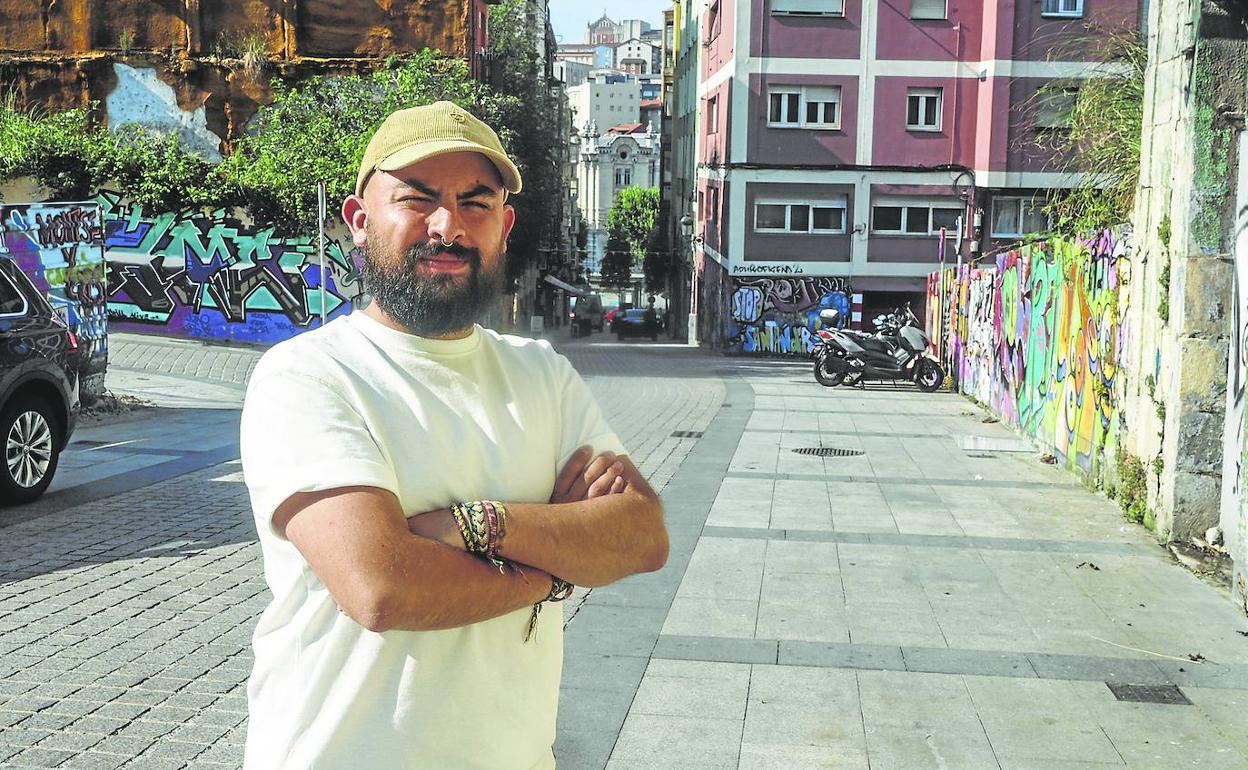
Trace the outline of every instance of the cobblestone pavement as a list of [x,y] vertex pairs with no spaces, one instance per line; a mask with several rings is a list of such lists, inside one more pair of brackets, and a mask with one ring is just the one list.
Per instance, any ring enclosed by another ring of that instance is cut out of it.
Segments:
[[[0,519],[0,766],[19,768],[238,768],[246,726],[245,681],[251,667],[250,633],[268,598],[245,490],[235,461],[187,473],[145,487],[24,518]],[[721,359],[688,348],[641,343],[624,346],[599,338],[556,342],[582,373],[641,468],[662,488],[696,441],[671,436],[673,431],[702,431],[723,399],[723,385],[712,370]],[[202,391],[215,407],[227,407],[231,391],[237,400],[260,352],[117,334],[112,344],[110,386],[143,395],[177,399],[179,419]],[[214,431],[236,431],[237,417],[213,422]],[[73,484],[72,476],[90,468],[65,468],[60,483]],[[592,607],[598,599],[592,594],[568,605]],[[145,419],[157,422],[170,417],[157,408]],[[109,427],[120,434],[137,429],[124,423]],[[573,623],[592,624],[589,609]]]

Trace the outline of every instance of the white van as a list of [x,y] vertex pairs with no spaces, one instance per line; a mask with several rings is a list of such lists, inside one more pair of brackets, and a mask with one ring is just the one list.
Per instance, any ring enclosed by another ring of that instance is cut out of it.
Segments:
[[601,296],[597,294],[579,295],[575,301],[571,319],[572,331],[574,336],[580,335],[587,336],[591,330],[602,331],[604,327],[604,314]]

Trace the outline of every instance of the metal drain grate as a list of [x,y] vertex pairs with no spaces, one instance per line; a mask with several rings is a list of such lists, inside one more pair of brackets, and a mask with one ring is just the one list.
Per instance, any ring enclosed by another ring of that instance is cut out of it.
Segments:
[[793,449],[793,452],[804,455],[810,455],[824,457],[844,457],[861,456],[865,453],[860,450],[825,447],[804,447]]
[[1119,701],[1150,703],[1174,705],[1192,705],[1192,703],[1178,687],[1172,684],[1162,685],[1142,685],[1107,682],[1108,687]]
[[703,437],[703,431],[673,431],[670,437],[679,438],[684,438],[699,439]]

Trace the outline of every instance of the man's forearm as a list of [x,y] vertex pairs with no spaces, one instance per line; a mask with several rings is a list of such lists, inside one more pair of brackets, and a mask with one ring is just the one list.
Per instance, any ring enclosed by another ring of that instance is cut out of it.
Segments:
[[[668,540],[660,499],[628,457],[607,453],[586,466],[590,448],[583,447],[559,476],[551,503],[507,503],[506,531],[497,554],[513,562],[530,565],[575,584],[590,587],[605,585],[628,575],[661,569],[668,556]],[[407,520],[410,532],[461,549],[467,546],[449,510],[443,509],[412,516]],[[584,465],[584,477],[577,482]]]
[[499,553],[510,560],[534,566],[577,585],[591,587],[605,585],[632,574],[658,570],[665,564],[668,553],[668,541],[661,504],[657,498],[638,491],[629,491],[579,502],[559,504],[508,504],[507,533]]
[[364,612],[367,616],[354,619],[374,631],[399,630],[437,630],[460,627],[487,620],[533,605],[547,597],[551,586],[551,577],[540,569],[524,567],[500,569],[494,565],[466,553],[429,540],[412,538],[396,556],[395,571]]

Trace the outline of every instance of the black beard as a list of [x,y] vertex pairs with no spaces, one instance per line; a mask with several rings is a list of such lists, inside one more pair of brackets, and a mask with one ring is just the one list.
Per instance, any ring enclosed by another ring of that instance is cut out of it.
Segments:
[[[412,334],[424,337],[441,337],[467,329],[484,314],[500,293],[503,268],[501,255],[492,261],[492,268],[483,269],[480,250],[459,245],[421,244],[413,247],[400,259],[391,259],[371,244],[377,242],[371,238],[361,261],[361,273],[366,291],[391,320],[399,324]],[[466,276],[434,273],[425,277],[418,276],[420,259],[428,259],[441,254],[448,254],[466,261],[470,269]]]

